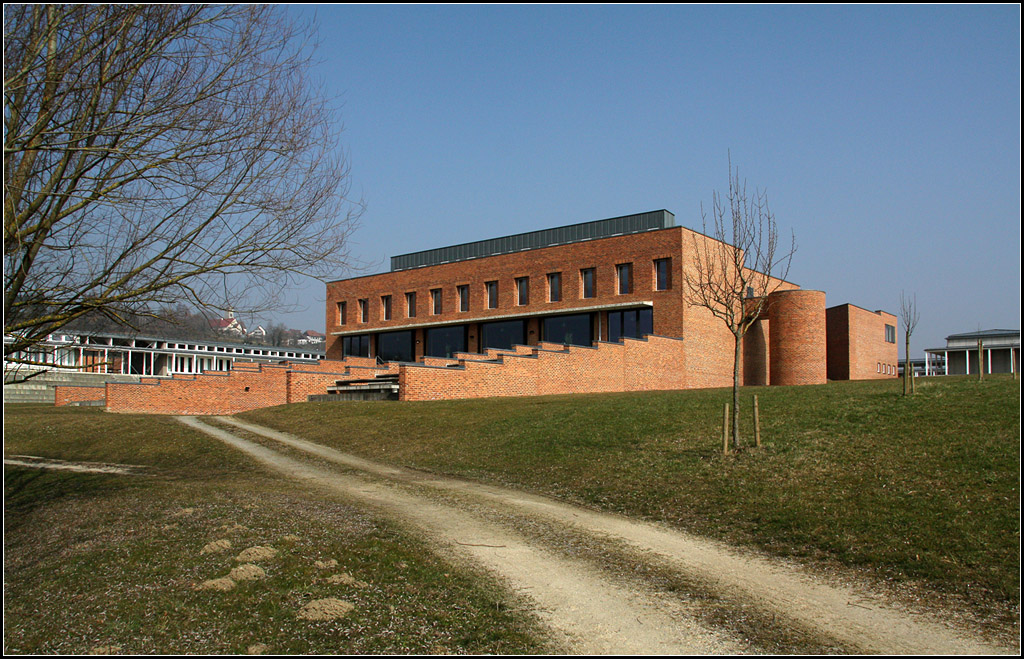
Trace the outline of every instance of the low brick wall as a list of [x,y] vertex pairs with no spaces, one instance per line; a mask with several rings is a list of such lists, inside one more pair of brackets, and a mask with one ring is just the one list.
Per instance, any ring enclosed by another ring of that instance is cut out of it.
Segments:
[[139,383],[108,383],[106,387],[107,410],[111,412],[198,415],[228,414],[307,400],[309,395],[325,393],[327,387],[339,380],[368,378],[380,373],[397,372],[397,366],[386,368],[378,365],[374,359],[352,358],[344,361],[323,361],[313,364],[254,364],[238,363],[233,370],[192,375],[176,375],[171,378],[145,378]]
[[682,368],[684,346],[681,340],[650,335],[646,340],[626,338],[621,344],[600,342],[591,347],[567,346],[543,343],[510,353],[494,353],[497,361],[490,361],[481,356],[461,355],[456,368],[437,365],[403,364],[399,370],[400,400],[406,401],[630,391],[682,389],[687,387]]
[[65,406],[72,403],[81,402],[89,402],[105,400],[106,392],[105,386],[60,385],[54,386],[55,400],[55,406]]

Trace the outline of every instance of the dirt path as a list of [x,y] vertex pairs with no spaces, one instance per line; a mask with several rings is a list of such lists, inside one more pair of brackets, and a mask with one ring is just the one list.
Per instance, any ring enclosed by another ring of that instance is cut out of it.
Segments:
[[[806,629],[860,652],[902,654],[959,654],[1012,653],[1016,651],[967,638],[940,623],[891,608],[879,597],[840,585],[829,584],[788,566],[660,526],[593,511],[516,491],[381,465],[288,435],[223,416],[217,420],[356,472],[359,476],[309,464],[187,417],[180,420],[221,439],[290,476],[356,497],[392,516],[421,528],[439,543],[504,578],[512,588],[531,598],[552,628],[562,633],[573,653],[623,653],[636,654],[757,652],[741,639],[698,623],[682,599],[659,593],[638,582],[622,583],[587,562],[559,556],[506,526],[506,511],[624,544],[653,563],[710,586],[728,600],[741,602],[799,629]],[[428,488],[450,496],[442,503],[416,489]]]
[[61,470],[85,473],[115,474],[122,475],[143,474],[148,472],[147,467],[139,465],[128,465],[86,462],[74,462],[35,456],[12,455],[3,459],[5,465],[42,469]]

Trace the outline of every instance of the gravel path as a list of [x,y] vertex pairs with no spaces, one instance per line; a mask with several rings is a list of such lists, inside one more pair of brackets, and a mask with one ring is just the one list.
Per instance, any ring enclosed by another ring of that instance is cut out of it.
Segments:
[[[808,630],[831,642],[869,654],[1013,654],[1017,651],[965,637],[940,622],[895,609],[878,596],[843,585],[830,584],[790,566],[668,528],[595,511],[512,490],[381,465],[282,433],[224,416],[217,420],[320,460],[320,467],[186,416],[179,420],[226,442],[288,476],[353,497],[394,518],[417,527],[441,545],[503,578],[510,587],[533,600],[541,617],[564,638],[570,652],[592,654],[711,654],[759,652],[742,638],[700,622],[681,598],[668,596],[636,581],[625,582],[585,561],[566,556],[508,527],[508,512],[581,533],[619,542],[656,564],[707,585],[730,601],[738,601],[797,629]],[[446,494],[446,499],[424,495],[425,489]]]

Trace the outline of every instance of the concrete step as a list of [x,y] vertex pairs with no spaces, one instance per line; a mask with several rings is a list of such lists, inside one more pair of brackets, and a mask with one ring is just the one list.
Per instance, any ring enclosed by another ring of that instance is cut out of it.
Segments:
[[5,372],[4,395],[4,403],[34,403],[55,404],[54,386],[62,385],[101,386],[107,382],[139,382],[140,376],[133,375],[90,373],[71,371],[47,370],[26,381],[18,382],[10,382],[17,377],[26,375],[25,371],[15,372]]
[[44,389],[40,391],[9,391],[5,386],[3,401],[6,404],[29,403],[34,403],[55,404],[55,392],[51,389]]
[[314,395],[310,395],[307,399],[311,402],[336,402],[359,401],[375,401],[398,400],[398,391],[396,387],[394,390],[386,389],[377,389],[373,390],[365,389],[355,389],[333,393]]

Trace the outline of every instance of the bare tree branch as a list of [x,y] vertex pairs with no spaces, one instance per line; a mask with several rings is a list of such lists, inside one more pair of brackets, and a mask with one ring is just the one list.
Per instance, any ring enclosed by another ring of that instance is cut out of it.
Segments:
[[4,5],[4,305],[5,357],[27,349],[75,319],[99,312],[114,318],[184,302],[203,307],[254,312],[279,304],[278,294],[300,277],[328,278],[350,265],[347,241],[363,207],[349,198],[349,172],[337,142],[338,125],[334,111],[310,78],[309,31],[291,23],[273,6],[151,5]]
[[903,324],[905,335],[904,387],[904,396],[913,393],[914,384],[913,375],[910,359],[910,339],[919,321],[919,314],[917,310],[916,298],[916,294],[912,297],[907,297],[901,290],[900,309],[900,319]]
[[712,225],[709,232],[707,214],[701,205],[703,236],[692,235],[694,257],[689,270],[684,268],[683,278],[689,306],[703,307],[725,324],[734,337],[733,400],[733,446],[739,449],[739,393],[742,340],[748,331],[767,309],[768,297],[787,277],[797,247],[793,235],[788,249],[780,248],[777,225],[769,206],[766,193],[758,190],[749,195],[745,184],[740,181],[738,170],[733,170],[730,156],[728,191],[724,199],[717,191],[713,194]]

